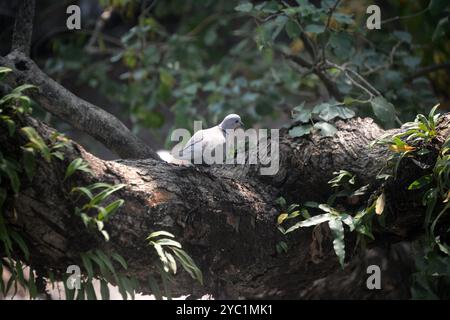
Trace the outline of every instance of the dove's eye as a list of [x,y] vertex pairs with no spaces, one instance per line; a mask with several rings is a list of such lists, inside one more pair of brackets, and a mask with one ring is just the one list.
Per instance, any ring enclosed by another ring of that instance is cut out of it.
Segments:
[[238,123],[238,120],[235,120],[235,123]]

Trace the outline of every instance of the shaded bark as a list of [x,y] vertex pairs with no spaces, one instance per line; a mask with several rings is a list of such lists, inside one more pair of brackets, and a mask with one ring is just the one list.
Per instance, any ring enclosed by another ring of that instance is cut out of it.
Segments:
[[[151,159],[104,161],[93,156],[75,143],[73,150],[65,149],[65,161],[53,160],[50,164],[39,158],[37,174],[31,183],[24,178],[20,194],[7,200],[7,220],[24,234],[31,250],[31,264],[36,268],[49,268],[64,271],[69,264],[80,263],[79,252],[99,247],[106,251],[114,250],[125,257],[131,267],[129,273],[139,278],[142,292],[149,292],[146,282],[147,275],[155,272],[153,250],[146,245],[145,237],[151,232],[161,230],[172,231],[204,272],[205,286],[198,285],[183,272],[175,276],[174,294],[194,294],[213,293],[216,298],[297,298],[340,297],[379,298],[383,293],[396,298],[408,296],[406,289],[397,282],[402,279],[386,277],[382,280],[390,286],[382,293],[365,288],[364,257],[369,253],[355,249],[352,236],[348,236],[346,269],[341,271],[332,248],[332,239],[327,227],[301,229],[285,238],[290,248],[287,254],[278,254],[274,248],[283,237],[276,227],[276,218],[281,210],[274,201],[281,194],[291,202],[300,203],[307,200],[322,201],[332,193],[327,182],[339,169],[346,169],[355,174],[359,185],[369,184],[371,193],[376,193],[381,184],[375,176],[385,164],[388,152],[385,147],[368,148],[368,143],[385,132],[370,119],[354,119],[336,122],[339,132],[332,138],[321,138],[316,135],[300,138],[292,138],[282,131],[280,147],[280,170],[275,176],[258,176],[258,166],[213,167],[207,168],[176,166]],[[423,174],[421,168],[412,168],[407,161],[400,169],[399,180],[383,186],[391,209],[386,213],[389,223],[387,228],[378,230],[375,246],[413,239],[421,229],[424,211],[417,191],[406,191],[407,184]],[[107,243],[94,233],[87,231],[80,218],[74,215],[74,207],[83,205],[68,194],[73,186],[84,186],[98,181],[127,184],[125,188],[114,194],[114,199],[123,198],[126,204],[105,224],[112,239]],[[66,166],[76,157],[83,157],[93,170],[93,175],[78,172],[67,181],[63,181]],[[19,154],[23,139],[9,139],[2,127],[0,145],[5,154]],[[42,136],[48,139],[51,129],[28,117],[25,121],[35,127]],[[441,123],[437,146],[448,133],[449,116]],[[361,197],[356,205],[363,205],[369,201],[368,197]],[[335,284],[331,294],[329,284]]]

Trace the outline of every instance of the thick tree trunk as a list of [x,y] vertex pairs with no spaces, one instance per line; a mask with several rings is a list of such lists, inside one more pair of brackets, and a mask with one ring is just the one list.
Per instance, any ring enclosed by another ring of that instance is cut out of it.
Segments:
[[[258,176],[258,166],[215,167],[205,168],[179,166],[152,159],[107,161],[99,160],[74,142],[74,150],[65,149],[65,161],[53,160],[50,164],[38,158],[37,173],[31,183],[23,176],[23,185],[18,195],[7,199],[7,220],[25,235],[31,251],[30,263],[38,270],[50,268],[64,272],[69,264],[80,263],[79,253],[97,247],[106,251],[113,250],[125,257],[131,267],[128,272],[141,280],[141,292],[149,292],[146,282],[147,275],[154,272],[155,255],[144,239],[153,231],[166,230],[174,233],[205,274],[205,286],[200,286],[182,272],[175,277],[174,293],[187,294],[213,293],[216,298],[301,298],[340,297],[373,298],[386,297],[399,298],[408,296],[408,287],[401,283],[404,279],[393,274],[406,266],[398,249],[392,250],[383,245],[414,238],[422,224],[424,211],[418,191],[407,191],[405,187],[424,172],[405,160],[399,170],[399,179],[383,186],[388,200],[387,228],[377,231],[375,246],[381,245],[383,249],[362,252],[353,246],[352,238],[348,237],[346,268],[341,271],[333,250],[328,228],[321,226],[316,228],[300,229],[287,237],[289,248],[287,254],[278,254],[274,248],[283,237],[276,227],[276,218],[280,211],[275,202],[276,197],[283,196],[290,202],[321,201],[332,193],[327,181],[331,179],[334,171],[345,169],[355,174],[359,185],[369,184],[369,195],[377,192],[380,185],[376,175],[386,162],[388,152],[386,147],[369,148],[367,144],[385,132],[370,119],[358,118],[335,123],[339,130],[333,138],[321,138],[315,135],[299,138],[292,138],[282,131],[280,146],[280,170],[275,176]],[[126,187],[113,195],[125,199],[125,204],[105,225],[112,239],[107,242],[86,229],[74,211],[77,204],[69,191],[75,186],[84,186],[99,181],[113,183],[124,183]],[[377,259],[376,263],[387,270],[382,281],[384,290],[368,290],[365,285],[366,277],[364,265]],[[2,126],[0,130],[0,147],[4,154],[19,154],[25,139],[10,139]],[[79,172],[63,182],[66,166],[77,157],[85,159],[93,170],[93,175]],[[34,127],[47,141],[52,130],[35,120],[26,117],[25,123]],[[447,136],[449,116],[441,122],[437,145]],[[368,196],[352,202],[353,206],[366,204]],[[382,256],[376,253],[384,250]]]

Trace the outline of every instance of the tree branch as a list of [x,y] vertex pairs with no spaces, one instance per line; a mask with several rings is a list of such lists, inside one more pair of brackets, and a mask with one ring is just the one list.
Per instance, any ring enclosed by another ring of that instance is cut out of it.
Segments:
[[[156,272],[153,267],[155,258],[144,240],[150,232],[165,229],[175,234],[203,271],[206,287],[195,286],[185,273],[175,276],[174,295],[189,292],[196,294],[212,293],[217,298],[292,298],[304,296],[324,296],[323,290],[308,289],[315,280],[328,278],[334,273],[343,278],[331,244],[329,229],[301,229],[293,235],[283,239],[276,227],[276,218],[281,209],[275,205],[275,199],[282,194],[289,202],[301,203],[308,200],[322,201],[331,193],[328,181],[335,171],[343,169],[355,173],[357,184],[369,184],[370,194],[379,189],[380,182],[376,177],[389,154],[388,148],[379,146],[369,149],[367,143],[385,133],[370,119],[357,118],[335,123],[339,130],[334,137],[324,139],[314,133],[307,138],[293,138],[282,131],[280,146],[280,170],[275,176],[258,176],[253,166],[200,169],[172,165],[150,159],[140,160],[103,161],[91,155],[75,144],[73,149],[65,149],[65,161],[53,160],[50,164],[38,157],[36,175],[31,183],[24,178],[20,193],[14,197],[8,197],[5,206],[6,220],[24,234],[30,246],[31,260],[35,266],[48,267],[64,272],[69,264],[81,264],[79,253],[99,246],[105,252],[117,251],[129,262],[128,274],[136,276],[140,280],[142,292],[149,293],[146,276]],[[386,214],[386,226],[375,233],[375,238],[388,243],[416,237],[423,223],[424,211],[418,191],[406,190],[409,184],[424,173],[412,162],[406,162],[399,168],[397,180],[382,187],[393,213],[401,209],[402,215]],[[80,218],[73,213],[76,206],[83,205],[70,196],[70,190],[75,186],[84,186],[98,181],[127,184],[125,188],[113,195],[125,199],[125,205],[107,221],[106,228],[112,239],[107,243],[86,230]],[[9,138],[4,127],[0,127],[0,144],[2,152],[9,155],[20,154],[20,147],[26,143],[25,138]],[[353,278],[337,289],[355,296],[376,297],[380,294],[359,285],[360,278]],[[78,156],[86,160],[94,173],[79,172],[64,182],[65,167]],[[23,125],[32,125],[47,142],[52,130],[29,118]],[[285,254],[276,254],[275,246],[282,239],[288,242],[290,250]],[[353,261],[352,236],[346,236],[347,262]],[[438,128],[439,134],[448,135],[449,115]],[[319,251],[313,247],[318,231],[324,240]],[[368,195],[359,198],[358,203],[364,205],[368,200]],[[349,275],[353,268],[345,268],[343,272]]]
[[120,158],[149,158],[160,159],[157,155],[149,146],[145,144],[136,136],[118,119],[104,110],[78,97],[69,91],[49,77],[29,58],[19,51],[13,51],[5,58],[0,56],[0,64],[10,68],[14,71],[4,80],[12,87],[25,83],[32,84],[39,87],[39,93],[30,94],[39,104],[43,108],[54,115],[78,129],[85,132],[99,141],[109,149],[117,154]]
[[31,40],[32,39],[33,23],[35,7],[35,0],[21,0],[18,9],[15,20],[14,29],[12,39],[12,51],[16,50],[28,55],[30,54]]

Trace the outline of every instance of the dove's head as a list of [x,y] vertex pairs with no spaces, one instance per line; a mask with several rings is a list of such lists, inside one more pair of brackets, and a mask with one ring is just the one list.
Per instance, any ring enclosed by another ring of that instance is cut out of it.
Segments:
[[219,125],[219,127],[225,130],[230,129],[235,129],[244,125],[239,115],[235,114],[228,114],[224,119]]

